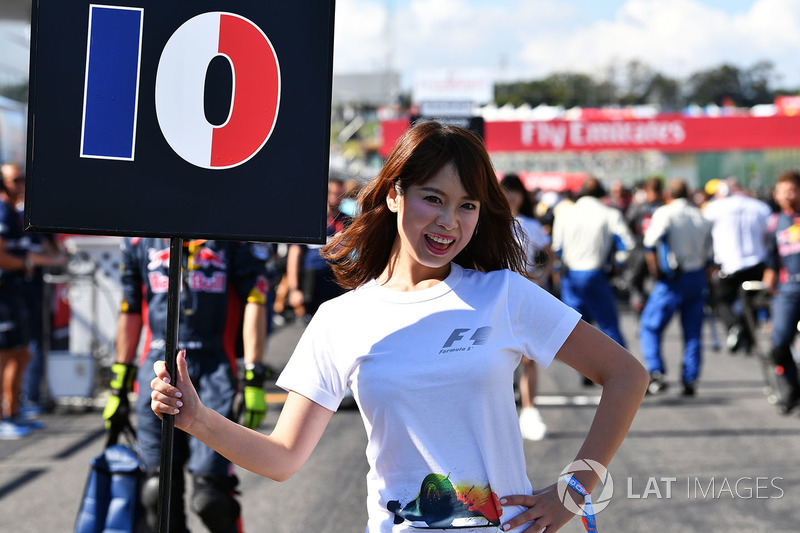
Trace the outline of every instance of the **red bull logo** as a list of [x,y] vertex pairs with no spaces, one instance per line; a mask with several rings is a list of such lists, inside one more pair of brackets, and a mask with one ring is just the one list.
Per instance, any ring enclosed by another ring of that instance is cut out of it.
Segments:
[[168,248],[161,250],[149,249],[148,254],[149,262],[147,268],[151,271],[169,267],[170,249]]
[[223,270],[227,269],[227,264],[224,251],[215,252],[214,250],[205,247],[201,247],[192,257],[191,260],[190,269],[204,269],[210,267],[214,269]]
[[193,291],[211,293],[225,293],[227,288],[227,275],[223,272],[216,272],[209,276],[205,275],[201,272],[194,271],[189,273],[186,280],[189,288]]
[[256,283],[255,287],[261,294],[266,295],[268,291],[268,284],[267,280],[263,276],[259,276]]
[[248,295],[247,302],[251,303],[266,304],[266,295],[269,288],[268,283],[265,277],[259,276],[257,279],[255,284]]

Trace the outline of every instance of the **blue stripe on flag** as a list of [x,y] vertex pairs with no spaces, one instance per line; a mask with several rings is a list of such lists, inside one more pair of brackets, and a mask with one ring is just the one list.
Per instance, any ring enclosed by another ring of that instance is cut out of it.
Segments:
[[90,21],[88,45],[81,156],[115,159],[133,159],[134,151],[140,56],[140,41],[143,10],[91,5],[90,10]]

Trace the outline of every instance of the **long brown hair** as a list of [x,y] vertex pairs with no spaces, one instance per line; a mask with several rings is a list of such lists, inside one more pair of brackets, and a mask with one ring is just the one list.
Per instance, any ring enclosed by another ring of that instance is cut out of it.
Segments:
[[357,287],[381,274],[387,265],[398,232],[397,215],[389,210],[386,200],[390,187],[398,187],[402,194],[411,185],[424,183],[448,163],[453,163],[467,193],[481,203],[476,231],[465,248],[455,257],[454,262],[464,267],[484,271],[491,271],[507,268],[523,273],[525,263],[524,254],[516,238],[513,227],[514,219],[505,195],[499,184],[487,152],[481,140],[468,130],[431,121],[426,121],[413,126],[404,133],[395,146],[378,175],[359,193],[360,214],[346,230],[331,240],[322,250],[322,255],[329,260],[338,283],[347,290]]

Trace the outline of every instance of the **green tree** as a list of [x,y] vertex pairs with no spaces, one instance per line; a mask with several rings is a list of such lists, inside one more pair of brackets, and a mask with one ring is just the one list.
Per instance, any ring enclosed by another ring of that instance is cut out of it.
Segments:
[[777,84],[779,76],[775,72],[774,64],[770,61],[759,61],[751,67],[743,72],[745,95],[745,105],[751,106],[757,104],[770,103],[774,101],[776,94],[772,87]]
[[676,109],[684,106],[684,102],[682,96],[682,87],[679,81],[659,73],[651,78],[645,93],[646,97],[643,103],[647,103],[659,105],[663,109]]
[[636,60],[631,60],[625,67],[625,77],[622,92],[619,99],[620,104],[625,105],[635,105],[647,103],[648,99],[648,94],[652,80],[656,75],[651,67],[640,61]]
[[555,73],[538,80],[521,81],[496,85],[495,102],[500,106],[507,104],[518,106],[525,104],[535,107],[541,104],[569,107],[600,107],[610,105],[630,105],[653,104],[665,109],[679,109],[692,102],[703,106],[713,103],[721,105],[730,101],[738,106],[749,107],[758,104],[773,102],[776,95],[799,93],[798,89],[784,88],[776,89],[779,79],[772,62],[760,61],[748,68],[741,68],[730,64],[726,64],[693,73],[684,80],[673,78],[655,70],[639,60],[629,61],[621,70],[622,75],[618,76],[619,69],[612,65],[605,71],[605,79],[596,79],[586,74],[570,72]]
[[516,106],[527,104],[533,107],[540,105],[560,105],[568,108],[578,105],[585,106],[598,105],[599,86],[590,76],[583,74],[566,72],[553,74],[541,80],[525,81],[497,85],[495,89],[495,101],[498,106],[509,104]]
[[702,105],[713,103],[721,105],[729,98],[736,106],[749,107],[757,104],[773,102],[776,93],[771,87],[777,76],[774,72],[774,65],[768,61],[762,61],[746,69],[741,69],[733,65],[727,64],[692,74],[687,81],[687,100]]

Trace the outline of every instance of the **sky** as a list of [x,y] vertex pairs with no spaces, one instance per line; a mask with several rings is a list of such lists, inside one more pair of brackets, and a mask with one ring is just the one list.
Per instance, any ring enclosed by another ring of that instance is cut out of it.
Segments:
[[416,73],[425,69],[487,68],[495,80],[538,79],[554,72],[580,72],[603,78],[612,67],[622,67],[635,58],[657,71],[681,80],[697,71],[727,63],[746,69],[763,60],[771,60],[780,77],[779,86],[800,87],[800,0],[376,0],[337,0],[334,52],[334,72],[339,73],[359,73],[385,70],[388,65],[400,72],[403,89],[411,87]]
[[[772,60],[780,77],[779,87],[800,88],[800,0],[336,0],[334,73],[364,73],[385,71],[388,66],[401,73],[402,90],[410,89],[418,72],[434,69],[483,68],[494,81],[537,80],[555,72],[582,72],[605,80],[611,67],[621,73],[630,60],[637,59],[657,71],[681,80],[695,72],[727,63],[746,69],[763,60]],[[23,75],[27,70],[26,33],[18,22],[16,32],[0,32],[0,68]],[[0,31],[10,23],[0,21]]]

